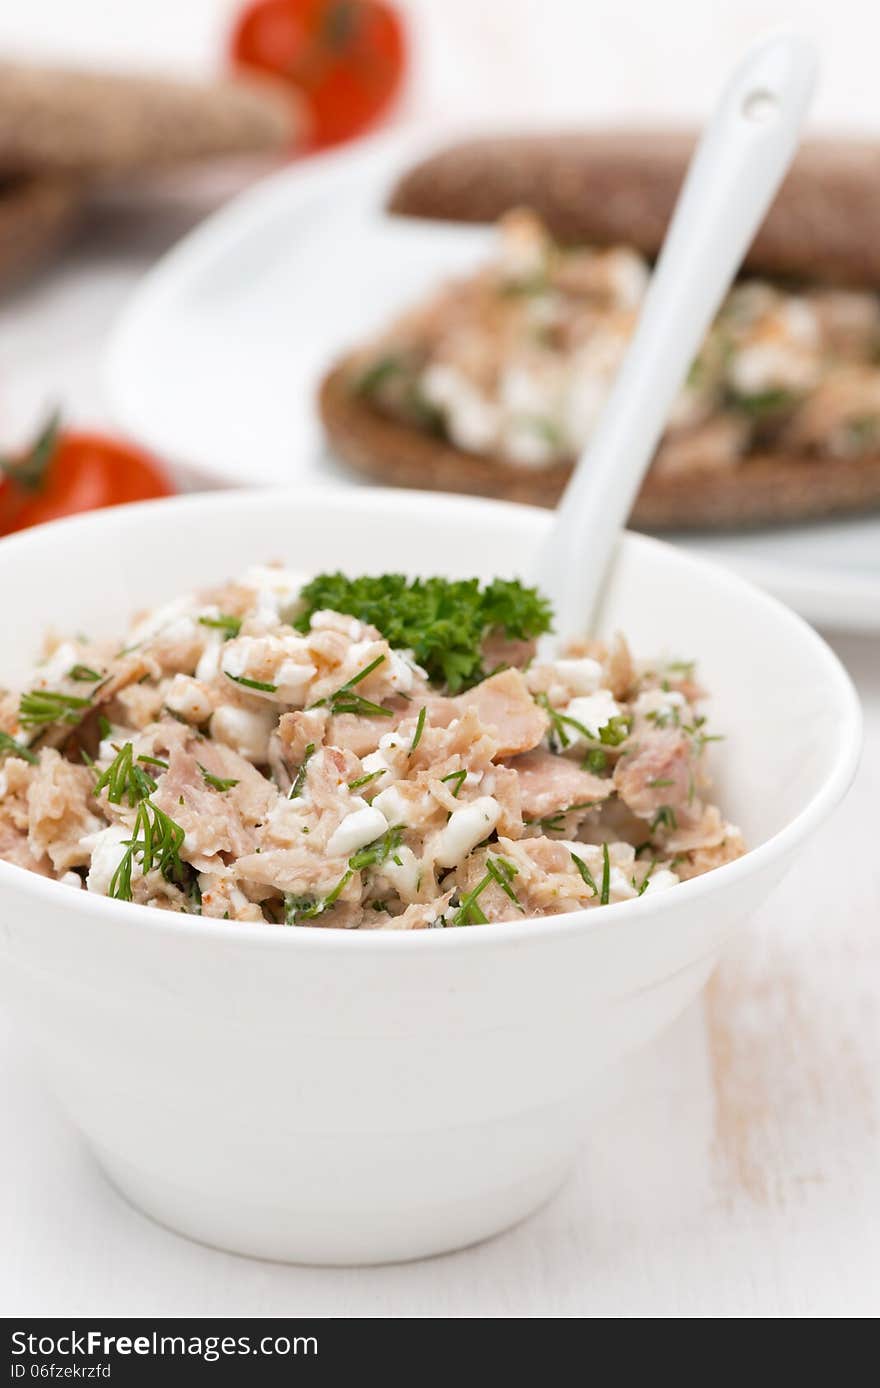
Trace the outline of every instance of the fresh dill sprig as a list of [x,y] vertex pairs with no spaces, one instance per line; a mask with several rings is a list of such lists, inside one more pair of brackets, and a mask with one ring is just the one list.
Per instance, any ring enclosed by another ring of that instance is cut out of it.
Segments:
[[23,694],[19,706],[19,720],[23,727],[42,726],[58,722],[75,723],[79,721],[79,711],[90,706],[90,699],[65,694],[60,692],[41,689],[36,689]]
[[234,778],[220,778],[207,771],[207,769],[200,763],[197,764],[201,772],[205,783],[212,788],[220,792],[225,792],[239,784],[239,780]]
[[138,858],[144,875],[156,867],[167,881],[183,887],[186,880],[186,867],[179,856],[185,837],[185,830],[147,798],[138,805],[131,838],[123,841],[125,851],[109,883],[108,895],[117,899],[130,901],[132,897],[131,879],[133,868]]
[[652,833],[659,828],[663,827],[674,831],[677,827],[677,818],[674,809],[668,805],[660,806],[651,822],[650,827]]
[[74,681],[88,683],[94,683],[98,682],[103,678],[101,673],[83,664],[77,663],[70,670],[67,677]]
[[217,617],[199,616],[198,623],[206,627],[223,631],[227,640],[238,636],[242,625],[242,620],[234,616],[220,613]]
[[95,797],[106,787],[109,802],[120,805],[126,797],[132,807],[148,797],[156,788],[156,782],[149,773],[135,763],[133,755],[133,744],[127,741],[123,746],[116,748],[116,755],[106,769],[98,776],[93,791]]
[[138,761],[148,765],[152,765],[164,770],[168,769],[169,763],[162,759],[147,755],[139,755],[137,759]]
[[316,745],[310,742],[306,747],[304,752],[303,759],[291,786],[288,796],[290,800],[297,798],[300,794],[306,781],[308,764],[316,749]]
[[332,715],[350,713],[364,717],[393,717],[393,711],[356,693],[355,687],[365,679],[380,665],[385,661],[386,657],[381,654],[330,695],[317,701],[311,707],[327,707]]
[[393,648],[410,651],[433,683],[454,693],[477,683],[487,675],[482,646],[487,637],[497,633],[512,641],[529,640],[551,629],[551,608],[538,591],[515,580],[495,580],[483,588],[478,579],[454,580],[439,577],[411,580],[399,573],[350,578],[339,572],[319,575],[302,589],[303,608],[294,625],[307,633],[313,613],[324,608],[345,613],[379,629]]
[[33,765],[38,765],[38,757],[26,746],[18,742],[9,734],[4,731],[0,731],[0,755],[7,754],[21,758]]

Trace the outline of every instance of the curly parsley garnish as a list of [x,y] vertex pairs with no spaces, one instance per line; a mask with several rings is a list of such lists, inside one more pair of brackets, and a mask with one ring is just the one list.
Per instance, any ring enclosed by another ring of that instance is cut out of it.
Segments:
[[529,640],[551,629],[550,603],[535,589],[514,580],[497,579],[483,587],[478,579],[454,580],[440,577],[410,580],[400,573],[349,578],[339,572],[317,576],[302,589],[303,610],[294,625],[306,633],[314,611],[325,609],[346,613],[378,628],[392,647],[413,651],[417,663],[425,669],[430,680],[454,693],[477,683],[487,675],[482,648],[486,637],[496,632],[511,640]]

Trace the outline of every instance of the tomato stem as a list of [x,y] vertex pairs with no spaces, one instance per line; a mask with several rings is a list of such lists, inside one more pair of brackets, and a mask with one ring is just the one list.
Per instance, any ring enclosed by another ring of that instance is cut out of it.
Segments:
[[29,449],[21,458],[12,460],[0,456],[0,472],[20,486],[29,491],[36,492],[42,488],[48,470],[55,455],[59,439],[61,423],[61,412],[57,409],[52,412]]

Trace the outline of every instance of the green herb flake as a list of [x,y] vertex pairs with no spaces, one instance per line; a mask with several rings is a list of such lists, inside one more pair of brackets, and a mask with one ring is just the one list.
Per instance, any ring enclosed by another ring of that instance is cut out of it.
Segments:
[[18,757],[34,765],[38,765],[38,757],[26,746],[18,742],[8,733],[0,730],[0,755],[10,755]]
[[133,807],[148,797],[156,788],[156,782],[143,768],[134,762],[132,742],[127,742],[116,750],[116,755],[106,769],[98,776],[93,791],[95,797],[106,788],[108,800],[114,804],[121,804],[127,799],[129,805]]
[[58,722],[75,723],[79,721],[81,710],[90,707],[90,699],[42,689],[29,691],[21,696],[19,708],[19,720],[23,727],[42,726]]
[[591,872],[584,860],[573,852],[571,852],[571,857],[582,879],[592,892],[594,897],[600,896],[599,889]]
[[243,676],[235,676],[224,670],[225,677],[246,688],[269,693],[273,693],[277,692],[277,685]]
[[326,706],[333,716],[348,713],[363,717],[393,717],[392,710],[365,698],[356,692],[355,687],[365,679],[380,665],[385,661],[386,657],[381,654],[330,695],[317,701],[311,708]]
[[420,710],[418,715],[416,729],[408,751],[410,755],[415,752],[421,740],[426,720],[427,710],[424,705]]
[[315,743],[308,743],[305,749],[302,761],[292,784],[288,796],[288,800],[296,799],[301,793],[306,780],[308,764],[316,749]]
[[452,772],[440,779],[442,783],[456,782],[454,788],[451,792],[454,798],[458,798],[461,789],[466,779],[468,774],[465,768]]
[[219,792],[225,792],[239,784],[239,780],[234,778],[221,778],[208,772],[206,768],[200,763],[198,763],[199,768],[206,784]]
[[74,665],[68,673],[68,678],[74,681],[88,683],[95,683],[100,681],[103,677],[101,673],[83,664],[77,664]]
[[206,627],[223,631],[227,640],[238,636],[242,623],[241,619],[231,615],[221,613],[216,617],[201,616],[197,619],[200,624]]
[[600,896],[600,904],[605,905],[609,903],[610,897],[610,856],[607,842],[602,844],[603,861],[602,882]]

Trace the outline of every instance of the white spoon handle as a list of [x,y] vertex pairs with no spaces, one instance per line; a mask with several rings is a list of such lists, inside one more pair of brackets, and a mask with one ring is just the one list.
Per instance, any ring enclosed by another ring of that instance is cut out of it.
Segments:
[[559,506],[555,523],[543,555],[539,581],[555,607],[558,639],[589,632],[611,557],[657,445],[672,404],[741,261],[793,157],[814,83],[816,62],[813,45],[796,35],[779,35],[754,46],[733,74],[693,157],[629,350],[588,448],[580,459]]

